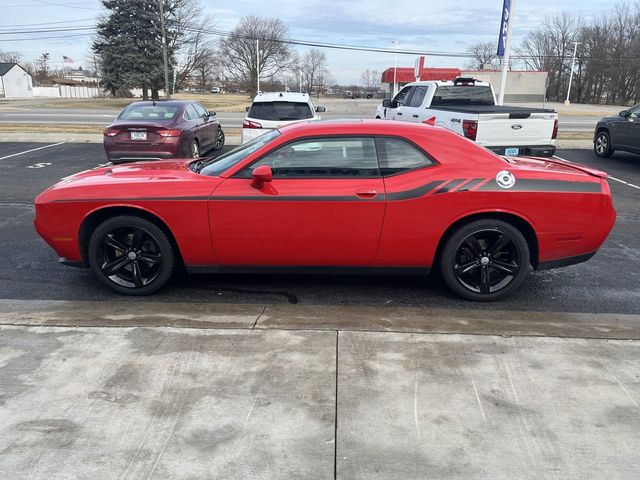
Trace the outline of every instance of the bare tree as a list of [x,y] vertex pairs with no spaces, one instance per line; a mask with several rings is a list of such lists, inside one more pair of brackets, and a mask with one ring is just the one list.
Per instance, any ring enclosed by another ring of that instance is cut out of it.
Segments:
[[22,56],[20,53],[16,52],[8,52],[0,51],[0,62],[5,63],[20,63]]
[[326,75],[327,66],[326,55],[324,52],[316,48],[311,48],[302,58],[300,64],[303,86],[304,90],[311,94],[314,87],[315,86],[319,87],[323,85],[322,81]]
[[377,70],[372,70],[366,69],[361,75],[361,82],[363,87],[368,91],[376,90],[380,84],[381,80],[381,73]]
[[486,64],[494,64],[497,58],[497,46],[495,42],[488,41],[490,42],[481,42],[475,43],[467,47],[467,52],[472,56],[472,60],[468,65],[468,69],[474,69],[479,70],[483,69]]
[[259,70],[261,79],[269,81],[282,70],[289,66],[291,58],[291,48],[284,42],[288,37],[288,30],[286,26],[280,19],[251,16],[242,19],[230,35],[220,41],[221,56],[225,59],[228,76],[235,82],[243,85],[251,92],[255,92],[257,85],[257,76]]

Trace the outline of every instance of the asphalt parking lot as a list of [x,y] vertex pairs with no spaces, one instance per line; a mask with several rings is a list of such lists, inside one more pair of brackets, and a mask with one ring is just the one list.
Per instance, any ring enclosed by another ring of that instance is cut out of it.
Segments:
[[558,151],[559,156],[608,171],[618,215],[616,226],[601,251],[589,262],[563,269],[530,274],[520,290],[506,300],[486,305],[460,300],[442,286],[437,277],[197,275],[181,278],[154,296],[143,298],[120,297],[103,288],[88,271],[60,266],[54,253],[36,234],[32,225],[34,196],[59,178],[106,162],[101,144],[0,144],[0,388],[0,478],[242,479],[494,479],[638,478],[637,451],[640,444],[640,377],[637,366],[640,332],[640,251],[637,238],[640,231],[640,157],[618,155],[603,162],[587,150]]
[[[193,275],[177,279],[167,288],[143,301],[150,302],[193,302],[216,303],[398,306],[463,309],[609,313],[640,313],[640,252],[638,241],[640,230],[640,157],[620,153],[608,160],[598,159],[591,151],[583,150],[558,151],[560,157],[606,170],[613,178],[610,182],[618,215],[616,226],[600,252],[588,262],[567,268],[530,274],[522,286],[512,297],[496,303],[480,304],[462,301],[447,290],[436,275],[430,277],[241,275]],[[53,251],[38,237],[33,228],[33,199],[38,193],[64,176],[106,163],[101,144],[51,144],[1,143],[0,148],[0,238],[3,246],[0,265],[0,298],[40,300],[114,300],[114,294],[103,287],[88,270],[60,266]],[[117,301],[136,302],[142,299],[115,296]]]

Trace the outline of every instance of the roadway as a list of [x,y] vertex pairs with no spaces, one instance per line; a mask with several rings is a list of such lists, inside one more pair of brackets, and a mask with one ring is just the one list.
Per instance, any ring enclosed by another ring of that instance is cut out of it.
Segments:
[[[618,214],[616,226],[600,252],[588,262],[567,268],[530,274],[520,289],[512,297],[496,303],[482,304],[461,301],[444,287],[437,275],[427,278],[406,276],[400,277],[251,275],[193,275],[177,279],[158,294],[143,299],[148,302],[167,302],[379,306],[395,306],[454,309],[458,311],[504,310],[538,312],[639,313],[640,309],[640,279],[638,237],[640,233],[640,157],[620,153],[608,160],[597,159],[591,151],[583,150],[558,151],[558,156],[609,171],[612,178],[610,182]],[[33,228],[33,199],[41,191],[64,176],[106,163],[101,144],[52,144],[0,143],[0,242],[3,246],[0,255],[0,299],[45,300],[82,300],[136,302],[142,299],[120,297],[107,290],[87,270],[64,267],[58,264],[56,255],[36,234]]]
[[[4,108],[0,109],[0,124],[29,124],[88,125],[107,126],[120,110],[111,109],[71,109],[24,107]],[[570,132],[593,131],[599,117],[583,115],[571,116],[561,116],[559,120],[560,131]],[[216,116],[225,128],[238,128],[242,126],[242,122],[246,114],[245,112],[221,112]],[[322,118],[329,119],[373,117],[375,110],[373,106],[369,115],[357,112],[343,112],[333,113],[329,111],[322,114]]]

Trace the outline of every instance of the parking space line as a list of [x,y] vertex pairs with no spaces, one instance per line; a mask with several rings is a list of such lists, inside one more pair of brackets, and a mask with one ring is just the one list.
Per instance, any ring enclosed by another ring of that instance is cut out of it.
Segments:
[[40,147],[39,147],[25,151],[13,154],[2,157],[0,157],[0,160],[2,160],[22,155],[36,151],[56,146],[66,143],[67,142],[58,142],[58,143],[47,145]]
[[[610,175],[608,175],[607,178],[612,180],[626,185],[636,189],[640,189],[640,186],[633,184],[617,178]],[[563,158],[556,155],[554,155],[553,158],[570,163],[576,163],[569,160]]]

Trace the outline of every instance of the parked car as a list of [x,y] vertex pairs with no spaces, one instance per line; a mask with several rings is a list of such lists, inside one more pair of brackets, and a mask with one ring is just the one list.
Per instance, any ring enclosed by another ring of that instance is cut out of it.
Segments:
[[606,158],[611,156],[617,150],[640,154],[640,103],[626,110],[621,111],[618,116],[603,117],[597,124],[594,135],[594,151],[599,157]]
[[325,107],[319,106],[314,108],[311,98],[307,93],[283,92],[270,92],[268,93],[260,93],[254,98],[251,106],[247,108],[247,115],[243,122],[241,143],[245,143],[269,131],[303,120],[317,120],[321,118],[316,114],[326,111]]
[[605,172],[559,160],[499,156],[448,130],[424,125],[385,121],[350,120],[329,122],[302,122],[267,133],[214,159],[161,161],[99,168],[72,175],[39,195],[35,201],[35,228],[67,265],[89,266],[100,281],[121,294],[146,295],[164,286],[180,263],[190,272],[264,271],[385,272],[425,273],[437,265],[446,284],[459,295],[470,300],[495,300],[515,290],[529,271],[565,266],[585,261],[594,255],[611,231],[616,216]]
[[558,130],[558,116],[554,110],[548,109],[502,106],[496,105],[495,96],[491,84],[471,78],[459,78],[452,81],[424,81],[408,83],[392,100],[387,99],[377,108],[375,118],[419,123],[426,122],[449,129],[478,143],[499,154],[515,156],[520,155],[552,157],[555,153],[555,141]]
[[221,88],[219,87],[212,87],[211,89],[211,93],[221,93]]
[[185,157],[196,158],[211,149],[218,150],[224,146],[225,138],[224,131],[215,116],[215,112],[207,111],[200,103],[191,101],[161,100],[159,101],[140,101],[129,104],[103,132],[104,146],[107,157],[114,164],[130,161],[147,160],[156,160],[168,158]]

